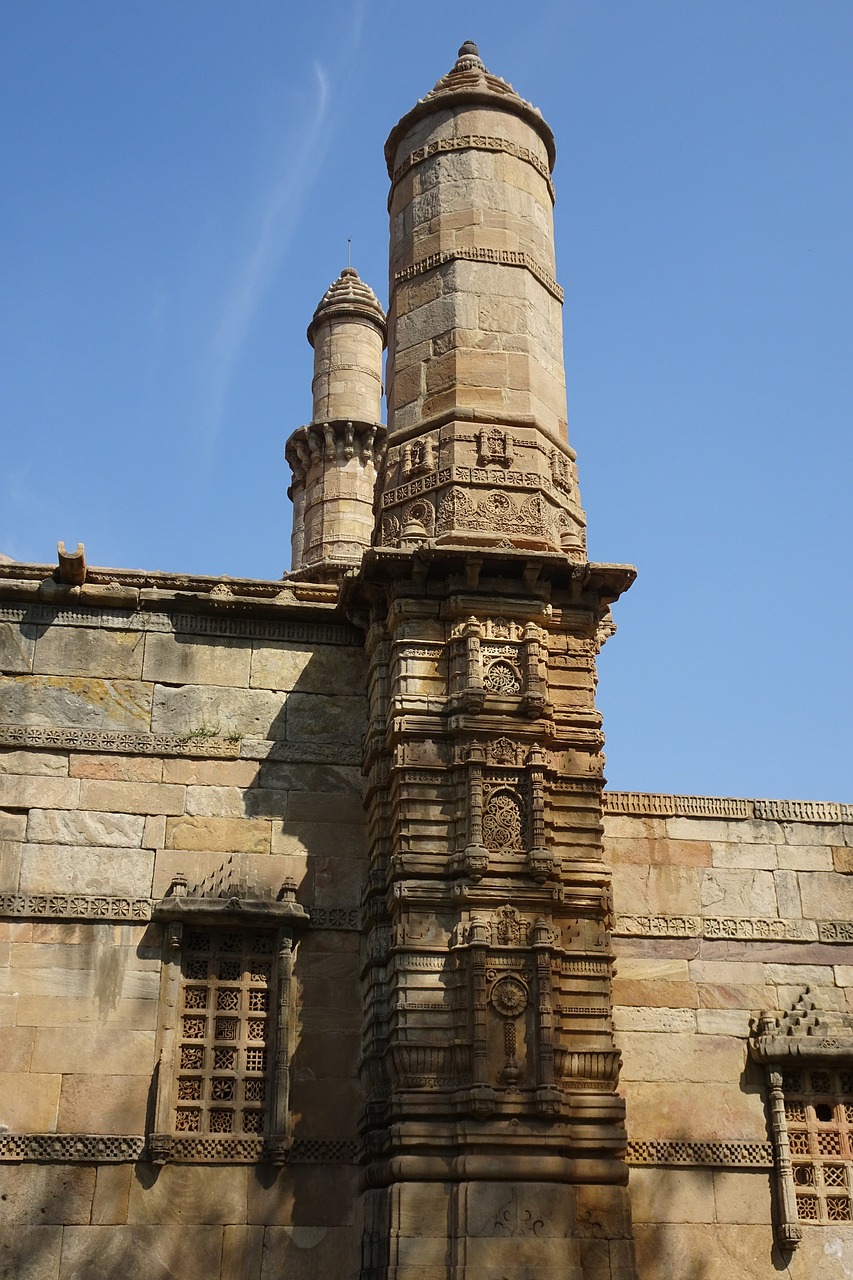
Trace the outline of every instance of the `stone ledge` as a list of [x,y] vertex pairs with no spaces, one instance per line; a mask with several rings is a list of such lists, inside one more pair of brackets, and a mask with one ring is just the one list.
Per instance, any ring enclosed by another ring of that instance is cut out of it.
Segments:
[[[0,1133],[0,1163],[46,1162],[63,1163],[134,1163],[145,1158],[146,1137],[139,1135],[43,1134]],[[191,1138],[176,1136],[171,1160],[176,1163],[261,1163],[264,1139],[206,1136]],[[295,1139],[291,1149],[289,1163],[358,1163],[360,1145],[353,1139]]]
[[604,791],[603,798],[604,813],[643,817],[688,817],[738,819],[761,819],[787,822],[796,821],[833,824],[841,822],[853,822],[853,805],[827,801],[750,799]]

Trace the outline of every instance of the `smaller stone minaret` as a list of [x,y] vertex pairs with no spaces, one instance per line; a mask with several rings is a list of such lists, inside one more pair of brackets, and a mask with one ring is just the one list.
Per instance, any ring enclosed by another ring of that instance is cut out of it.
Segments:
[[319,581],[339,581],[347,570],[358,565],[372,535],[374,489],[380,453],[384,447],[385,429],[381,424],[382,354],[386,338],[386,318],[378,298],[349,265],[321,298],[306,335],[314,349],[313,410],[311,423],[294,431],[287,442],[285,453],[293,474],[289,495],[293,502],[292,571],[301,578]]

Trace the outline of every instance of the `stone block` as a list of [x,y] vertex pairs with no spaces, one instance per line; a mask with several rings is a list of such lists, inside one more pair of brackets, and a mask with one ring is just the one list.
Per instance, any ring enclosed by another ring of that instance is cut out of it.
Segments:
[[831,854],[831,865],[827,867],[816,868],[811,866],[806,870],[833,870],[842,874],[853,874],[853,848],[846,847],[833,847],[825,851]]
[[633,1219],[635,1223],[663,1222],[682,1223],[711,1223],[715,1222],[714,1175],[711,1169],[661,1168],[636,1167],[631,1169],[629,1183]]
[[618,955],[613,974],[621,980],[636,982],[654,982],[658,980],[679,982],[688,980],[688,961],[684,959],[677,959],[637,956],[628,956]]
[[778,911],[780,916],[785,919],[802,919],[802,910],[797,872],[790,870],[778,870],[774,876]]
[[286,691],[297,690],[304,694],[312,693],[327,694],[331,688],[361,688],[366,684],[367,670],[366,657],[362,649],[342,646],[325,646],[307,647],[280,642],[268,642],[257,646],[252,657],[250,687]]
[[27,815],[19,812],[0,811],[0,842],[20,842],[25,838]]
[[776,992],[774,988],[766,986],[732,985],[720,984],[703,984],[698,987],[700,1008],[711,1010],[722,1010],[726,1009],[759,1011],[773,1007],[776,1000]]
[[727,1083],[716,1082],[713,1089],[713,1105],[709,1105],[710,1090],[707,1082],[665,1081],[626,1081],[621,1089],[627,1100],[627,1121],[630,1134],[635,1139],[655,1139],[704,1141],[737,1140],[767,1142],[767,1127],[762,1089],[758,1088],[743,1091],[735,1082],[738,1076],[732,1076]]
[[80,785],[80,808],[105,812],[149,815],[175,815],[183,813],[185,798],[185,787],[176,785],[156,783],[88,780],[81,780]]
[[203,760],[179,758],[166,758],[163,762],[163,782],[202,787],[229,787],[245,789],[256,785],[261,767],[257,760]]
[[51,808],[75,808],[78,802],[80,782],[68,777],[55,777],[40,775],[0,775],[0,806],[7,809]]
[[150,1073],[136,1075],[68,1074],[63,1076],[57,1124],[58,1131],[64,1133],[136,1134],[145,1132],[147,1106],[151,1080]]
[[144,1260],[144,1280],[185,1280],[189,1277],[204,1277],[219,1280],[222,1249],[222,1226],[175,1225],[171,1219],[169,1223],[157,1225],[68,1227],[64,1230],[61,1267],[59,1280],[113,1280],[117,1277],[135,1277],[140,1275],[140,1261]]
[[126,1225],[130,1186],[134,1171],[132,1164],[103,1164],[98,1166],[91,1216],[92,1225]]
[[50,728],[56,727],[113,730],[148,731],[151,719],[152,687],[139,682],[82,677],[32,676],[8,677],[0,687],[0,722]]
[[67,1166],[26,1163],[19,1165],[0,1165],[0,1193],[3,1203],[3,1218],[6,1223],[52,1225],[88,1223],[95,1186],[95,1170],[91,1167],[77,1165]]
[[0,626],[0,674],[23,674],[32,672],[37,628],[25,623],[1,621]]
[[144,822],[144,817],[124,813],[88,812],[84,810],[40,809],[30,809],[27,825],[27,839],[34,843],[51,843],[132,848],[141,844]]
[[605,813],[603,819],[605,849],[611,838],[620,838],[634,841],[642,839],[658,841],[666,838],[666,818],[645,818],[628,815],[620,815]]
[[[731,1008],[717,1009],[700,1008],[697,1013],[697,1029],[699,1033],[710,1035],[739,1037],[745,1041],[749,1033],[751,1010]],[[752,1011],[757,1014],[761,1010],[757,1008]]]
[[627,1032],[673,1033],[694,1032],[696,1028],[696,1014],[694,1008],[665,1008],[649,1007],[639,1008],[614,1005],[613,1012],[613,1022],[615,1030]]
[[853,919],[853,880],[830,873],[817,872],[813,873],[799,872],[799,884],[803,915],[808,919]]
[[233,853],[240,852],[261,854],[270,852],[271,832],[271,823],[269,819],[254,818],[207,817],[184,816],[167,819],[166,828],[166,848]]
[[685,915],[696,915],[700,913],[700,895],[699,878],[704,872],[699,868],[624,866],[614,878],[613,889],[616,914]]
[[813,988],[834,985],[834,968],[829,966],[802,964],[766,964],[764,968],[767,982],[774,985],[793,986],[801,988],[807,985]]
[[244,1225],[247,1219],[247,1181],[255,1172],[247,1166],[209,1166],[169,1164],[157,1170],[149,1166],[131,1185],[128,1208],[128,1222],[132,1224],[184,1224],[188,1226],[237,1224]]
[[61,752],[2,749],[0,753],[0,773],[13,774],[58,776],[69,776],[69,759],[67,754]]
[[[746,1060],[746,1045],[727,1036],[696,1036],[683,1027],[669,1032],[662,1028],[656,1031],[634,1032],[620,1029],[617,1022],[617,1044],[623,1050],[624,1060],[622,1072],[622,1080],[659,1081],[732,1084],[740,1079]],[[696,1025],[696,1015],[691,1012],[692,1028]]]
[[144,633],[140,631],[122,631],[117,629],[54,625],[43,630],[36,643],[33,670],[35,674],[55,676],[90,676],[136,680],[141,679]]
[[360,794],[350,792],[316,792],[308,790],[295,791],[288,799],[287,817],[290,822],[310,823],[315,822],[342,824],[365,824],[366,818]]
[[358,745],[366,726],[367,699],[360,696],[309,694],[294,691],[288,698],[286,712],[286,735],[289,742],[330,742]]
[[[152,1031],[156,1030],[158,1003],[156,999],[119,999],[115,1005],[94,1000],[94,980],[89,983],[92,993],[89,997],[78,995],[71,996],[30,994],[21,994],[17,1003],[17,1021],[19,1025],[34,1027],[72,1027],[91,1022],[102,1022],[108,1025],[127,1026],[135,1030]],[[57,973],[63,971],[56,971],[50,975],[53,990]]]
[[207,686],[226,686],[239,689],[248,687],[251,660],[252,644],[250,640],[204,638],[193,637],[189,639],[168,633],[150,633],[146,636],[144,662],[142,672],[144,679],[156,684]]
[[326,1280],[348,1280],[358,1272],[360,1243],[359,1233],[353,1228],[300,1225],[268,1227],[265,1232],[261,1274],[261,1280],[316,1280],[319,1276]]
[[697,1008],[699,1003],[697,986],[687,981],[669,981],[662,979],[651,981],[620,979],[614,981],[612,992],[613,1004],[623,1006],[646,1006],[652,1008],[686,1009]]
[[712,866],[720,868],[733,868],[775,871],[777,866],[777,857],[776,846],[750,843],[738,844],[722,842],[713,842],[710,846],[712,853]]
[[176,688],[159,685],[153,691],[152,732],[192,736],[200,731],[211,732],[220,736],[238,735],[266,739],[284,738],[284,694],[262,690],[242,690],[193,685]]
[[32,1133],[55,1132],[61,1081],[61,1074],[12,1074],[3,1076],[3,1089],[0,1095],[0,1126],[6,1131]]
[[[762,1226],[736,1224],[698,1225],[660,1223],[639,1225],[635,1233],[638,1274],[642,1277],[682,1277],[686,1280],[752,1280],[763,1272],[756,1269],[757,1260],[768,1276],[784,1270],[787,1280],[827,1280],[837,1272],[826,1269],[826,1256],[823,1252],[824,1240],[812,1237],[812,1231],[822,1237],[823,1229],[809,1227],[805,1233],[809,1243],[805,1248],[801,1245],[794,1254],[781,1258],[775,1250],[768,1209],[768,1221]],[[801,1269],[805,1254],[809,1255],[807,1268]]]
[[778,913],[774,876],[771,872],[733,869],[705,870],[702,875],[701,892],[701,905],[705,912],[710,915],[757,916],[775,917]]
[[795,822],[785,822],[780,824],[783,832],[783,842],[790,846],[840,846],[846,843],[843,824]]
[[22,846],[20,842],[2,840],[0,844],[0,893],[15,893],[19,887]]
[[358,1195],[358,1171],[353,1165],[298,1165],[272,1179],[259,1174],[248,1179],[248,1220],[249,1224],[288,1225],[296,1218],[315,1227],[338,1227],[351,1225],[354,1221]]
[[[833,862],[834,849],[830,846],[804,845],[791,846],[787,845],[776,845],[777,861],[779,869],[799,871],[830,871],[840,869]],[[849,868],[853,871],[853,859]]]
[[140,1075],[150,1078],[154,1063],[154,1037],[153,1033],[117,1027],[92,1026],[84,1037],[69,1036],[65,1028],[38,1028],[32,1058],[33,1073],[54,1071],[65,1074],[116,1075]]
[[148,850],[62,845],[29,844],[22,846],[19,890],[23,893],[49,893],[55,891],[147,897],[150,892],[154,854]]
[[144,818],[144,824],[141,844],[144,849],[161,849],[165,844],[166,819],[165,815],[149,815]]
[[641,839],[607,838],[605,844],[605,857],[615,864],[629,863],[647,866],[710,866],[712,862],[712,845],[706,841],[686,841]]
[[763,986],[766,981],[764,964],[752,961],[739,961],[698,959],[689,961],[689,973],[691,980],[701,984],[721,984]]
[[26,1073],[29,1069],[35,1033],[35,1029],[27,1026],[7,1026],[2,1035],[3,1052],[0,1056],[0,1073]]
[[62,1226],[33,1226],[27,1227],[9,1225],[0,1227],[0,1276],[13,1280],[58,1280],[63,1230]]
[[224,1227],[222,1257],[219,1280],[260,1280],[264,1230],[259,1226],[244,1226],[232,1225]]
[[771,1183],[771,1176],[766,1170],[714,1170],[714,1197],[716,1221],[720,1223],[767,1224],[774,1193]]
[[69,773],[74,777],[104,781],[147,782],[160,783],[163,770],[163,762],[159,757],[133,755],[73,753],[70,760]]
[[270,760],[260,764],[259,785],[262,789],[275,789],[285,791],[296,791],[305,790],[319,793],[348,792],[361,796],[363,792],[361,770],[356,767],[302,763],[286,763]]

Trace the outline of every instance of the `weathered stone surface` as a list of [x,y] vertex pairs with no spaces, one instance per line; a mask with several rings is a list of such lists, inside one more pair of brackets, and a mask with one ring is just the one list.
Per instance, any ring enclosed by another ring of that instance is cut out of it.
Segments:
[[774,877],[771,872],[730,869],[704,871],[701,888],[701,905],[706,913],[712,915],[728,915],[777,917],[778,911]]
[[149,895],[153,870],[153,853],[146,850],[40,844],[27,844],[22,847],[19,888],[22,893],[50,893],[60,886],[63,892],[121,895],[144,897]]
[[811,919],[848,919],[853,917],[853,880],[828,873],[812,873],[800,872],[799,877],[799,885],[804,917]]
[[127,1220],[132,1224],[184,1224],[188,1227],[209,1224],[245,1224],[247,1213],[247,1182],[252,1171],[246,1166],[230,1166],[166,1165],[156,1173],[152,1168],[145,1171],[146,1176],[135,1180],[131,1186]]
[[[343,1280],[357,1271],[360,1240],[355,1228],[340,1227],[336,1228],[301,1224],[300,1225],[268,1227],[265,1233],[261,1280],[315,1280],[319,1276],[328,1276],[332,1280]],[[421,1280],[433,1280],[428,1272]]]
[[689,982],[670,981],[660,979],[652,982],[646,981],[616,980],[613,984],[612,997],[614,1006],[641,1006],[676,1009],[686,1009],[699,1007],[698,987]]
[[297,1218],[316,1227],[340,1227],[350,1225],[354,1222],[358,1173],[356,1167],[343,1165],[293,1166],[273,1181],[250,1177],[248,1184],[248,1222],[269,1225],[289,1225]]
[[152,686],[138,682],[89,677],[19,676],[4,680],[0,689],[0,722],[50,728],[56,727],[113,730],[148,731],[151,722]]
[[714,1174],[712,1170],[651,1168],[639,1167],[630,1170],[630,1188],[633,1219],[635,1223],[666,1222],[710,1223],[715,1221]]
[[361,649],[337,646],[317,646],[313,648],[276,642],[270,642],[256,648],[252,658],[250,687],[288,691],[297,690],[303,693],[327,694],[330,689],[351,688],[356,691],[364,687],[366,679],[366,657]]
[[224,1227],[221,1268],[219,1280],[260,1280],[264,1231],[262,1227],[233,1225]]
[[78,802],[80,783],[75,779],[64,777],[53,777],[41,775],[0,775],[0,805],[8,809],[51,808],[75,808]]
[[716,848],[707,841],[688,841],[616,838],[608,837],[605,843],[605,856],[615,864],[625,863],[646,866],[710,866],[712,862],[712,850]]
[[12,1224],[0,1227],[0,1275],[16,1280],[58,1280],[63,1230],[62,1226],[21,1226]]
[[10,674],[31,673],[33,668],[36,628],[26,624],[1,621],[0,626],[0,672]]
[[198,734],[223,736],[236,735],[278,739],[284,737],[284,694],[260,690],[241,690],[192,685],[179,688],[157,685],[154,690],[151,727],[153,732],[191,736]]
[[0,841],[7,842],[20,842],[25,836],[27,820],[27,815],[23,813],[6,811],[0,811]]
[[94,1118],[98,1133],[131,1134],[144,1133],[150,1081],[149,1074],[90,1074],[67,1074],[63,1076],[57,1124],[58,1131],[65,1133],[92,1133]]
[[244,818],[249,817],[285,817],[288,810],[288,793],[274,791],[269,789],[209,786],[187,786],[186,813],[191,816]]
[[22,847],[21,843],[17,841],[1,840],[0,845],[0,892],[7,893],[13,893],[17,891],[20,878],[21,853]]
[[60,625],[46,628],[37,640],[33,668],[34,673],[44,675],[95,677],[137,680],[141,678],[144,635],[139,631],[124,631],[108,628],[65,627]]
[[35,843],[53,843],[131,848],[141,844],[144,821],[143,817],[125,813],[87,812],[83,810],[31,809],[28,817],[27,832],[28,839]]
[[71,756],[69,770],[71,776],[81,778],[106,781],[147,782],[160,783],[163,769],[163,762],[159,757],[113,754],[105,755],[74,752]]
[[166,848],[204,851],[241,852],[262,854],[270,851],[271,829],[270,820],[260,818],[204,817],[185,816],[166,820]]
[[252,646],[251,641],[236,639],[203,639],[196,637],[188,638],[171,634],[150,634],[146,635],[143,678],[155,684],[228,686],[234,688],[248,687]]
[[61,1081],[61,1074],[51,1074],[9,1073],[2,1078],[3,1088],[0,1094],[0,1125],[12,1132],[55,1132]]
[[720,1223],[768,1224],[768,1210],[774,1194],[771,1175],[765,1170],[734,1170],[714,1170],[714,1194],[715,1220]]
[[[750,1027],[750,1010],[728,1008],[724,1009],[714,1009],[700,1008],[697,1013],[697,1030],[702,1034],[732,1036],[746,1040]],[[756,1008],[751,1011],[756,1014],[761,1010]]]
[[[655,1031],[618,1030],[617,1041],[624,1053],[623,1080],[709,1082],[730,1083],[739,1081],[746,1063],[746,1046],[738,1040],[724,1036],[691,1034],[687,1026],[681,1028],[676,1025],[671,1032],[662,1027]],[[690,1027],[696,1028],[696,1015],[691,1010]],[[650,1011],[655,1014],[675,1011]]]
[[0,1185],[2,1189],[3,1217],[7,1223],[51,1225],[86,1223],[89,1219],[95,1183],[95,1170],[89,1167],[25,1164],[0,1166]]
[[617,1031],[630,1032],[641,1032],[688,1033],[696,1030],[696,1015],[693,1008],[642,1008],[614,1006],[613,1013],[614,1026]]
[[129,1164],[103,1164],[98,1166],[92,1207],[91,1220],[94,1225],[118,1225],[126,1223],[130,1186],[134,1172],[133,1165]]
[[9,1026],[4,1032],[2,1038],[2,1054],[0,1054],[0,1073],[20,1072],[28,1072],[30,1063],[35,1033],[34,1028],[25,1026]]
[[688,977],[688,963],[687,959],[625,956],[620,954],[614,968],[614,976],[625,981],[654,983],[658,980],[676,982],[686,981]]
[[31,1069],[35,1073],[49,1071],[77,1074],[118,1075],[142,1075],[149,1078],[153,1067],[154,1037],[152,1033],[117,1027],[92,1027],[84,1037],[69,1036],[65,1028],[49,1028],[37,1029]]
[[62,776],[69,776],[69,755],[59,752],[0,749],[0,772],[7,774]]
[[746,844],[738,844],[722,842],[713,842],[710,846],[712,854],[712,865],[716,868],[733,868],[776,871],[777,866],[777,846],[750,843]]
[[[626,1081],[622,1090],[627,1100],[627,1124],[632,1137],[636,1139],[659,1139],[709,1141],[719,1141],[722,1136],[729,1140],[767,1142],[767,1125],[762,1090],[755,1085],[746,1093],[730,1078],[728,1082],[716,1082],[711,1090],[708,1082],[662,1081]],[[713,1106],[708,1105],[713,1095]]]
[[617,914],[681,915],[695,915],[700,913],[699,877],[702,873],[701,869],[662,866],[658,867],[624,866],[614,880],[614,903]]
[[287,700],[287,741],[359,743],[365,728],[366,700],[360,696],[308,694],[293,692]]
[[799,871],[833,871],[833,848],[828,845],[807,845],[785,846],[776,845],[778,868]]
[[189,1276],[218,1277],[222,1250],[222,1227],[216,1226],[175,1225],[171,1223],[156,1225],[68,1227],[63,1234],[62,1259],[59,1280],[113,1280],[117,1277],[137,1275],[140,1259],[144,1259],[145,1280],[186,1280]]
[[185,787],[166,784],[83,780],[80,784],[80,807],[86,809],[118,813],[123,812],[130,814],[175,815],[183,812],[185,799]]
[[250,760],[202,760],[175,758],[163,760],[163,782],[212,787],[231,787],[244,789],[256,785],[261,767],[258,761]]

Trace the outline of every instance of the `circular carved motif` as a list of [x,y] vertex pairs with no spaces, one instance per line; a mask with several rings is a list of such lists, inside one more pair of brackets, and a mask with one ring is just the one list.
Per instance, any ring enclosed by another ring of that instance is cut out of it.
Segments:
[[517,1018],[526,1008],[528,1001],[527,989],[521,981],[512,976],[499,979],[492,988],[490,995],[491,1002],[498,1013],[506,1018]]
[[509,662],[502,660],[497,660],[490,665],[484,679],[484,686],[486,690],[493,693],[513,695],[520,693],[520,681],[517,673]]

